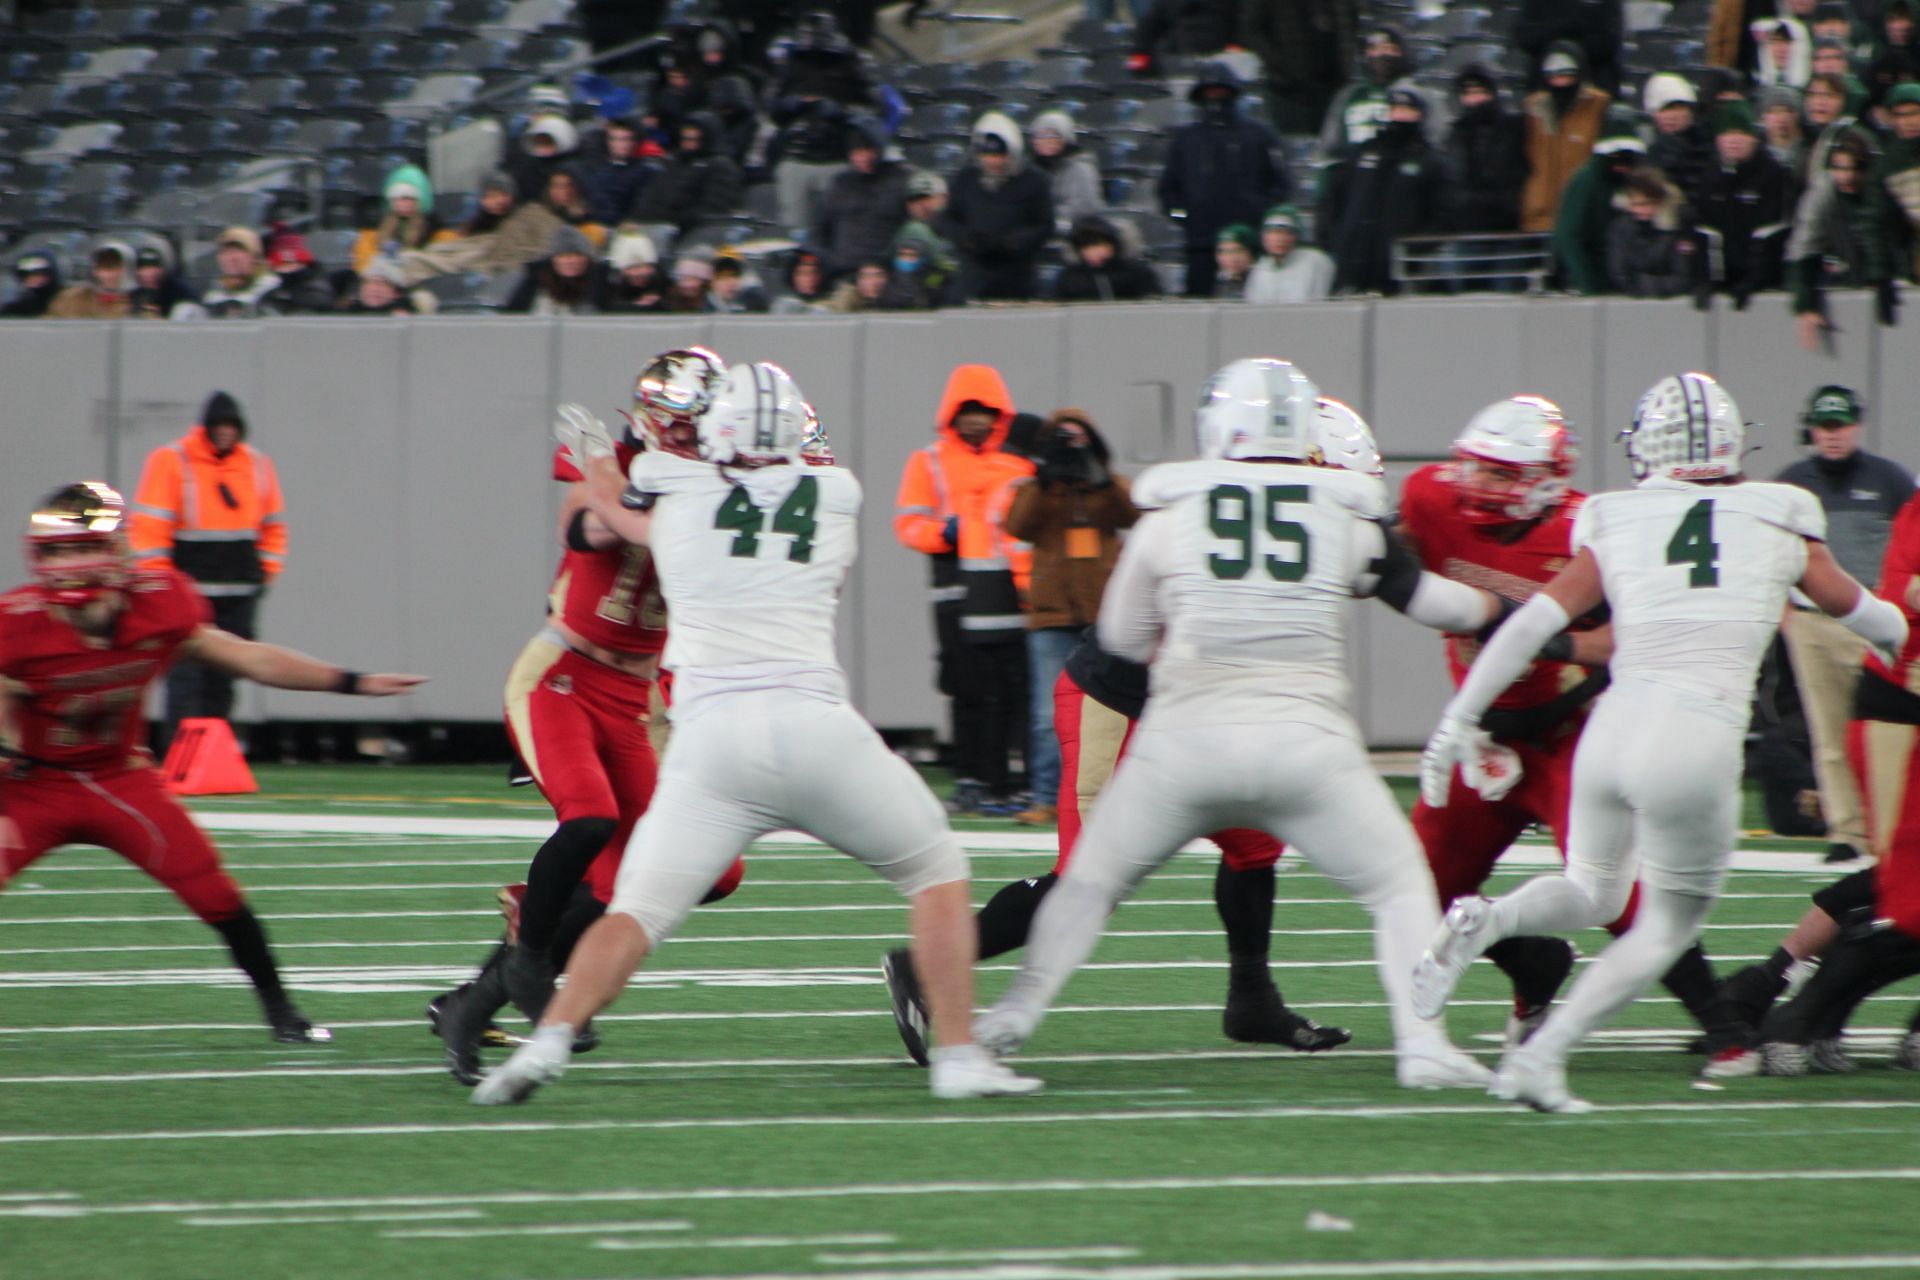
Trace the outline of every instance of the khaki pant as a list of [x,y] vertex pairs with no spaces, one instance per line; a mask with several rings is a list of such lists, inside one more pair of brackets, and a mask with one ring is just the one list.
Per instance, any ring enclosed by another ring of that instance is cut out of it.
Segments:
[[1851,844],[1865,852],[1869,846],[1860,792],[1847,758],[1847,734],[1855,688],[1868,647],[1866,642],[1821,612],[1794,611],[1785,630],[1788,651],[1808,723],[1823,813],[1831,842]]

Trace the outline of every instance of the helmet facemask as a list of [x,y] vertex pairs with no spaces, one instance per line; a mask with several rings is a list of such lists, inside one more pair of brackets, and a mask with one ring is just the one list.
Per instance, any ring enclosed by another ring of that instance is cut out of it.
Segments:
[[686,457],[699,457],[697,424],[724,382],[727,370],[718,356],[702,347],[668,351],[651,360],[636,380],[632,410],[625,444],[635,452],[649,448]]
[[1453,445],[1453,475],[1462,497],[1462,515],[1469,523],[1496,525],[1538,520],[1565,500],[1578,459],[1578,442],[1557,404],[1538,396],[1522,395],[1499,401],[1476,414]]
[[125,505],[119,493],[104,484],[85,482],[65,487],[43,500],[31,515],[25,540],[27,558],[44,596],[54,604],[77,612],[124,588],[131,575],[131,557],[124,531]]

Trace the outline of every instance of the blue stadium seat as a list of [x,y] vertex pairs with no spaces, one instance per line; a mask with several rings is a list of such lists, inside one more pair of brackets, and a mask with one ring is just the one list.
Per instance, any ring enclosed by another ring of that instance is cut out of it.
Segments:
[[151,27],[151,35],[177,39],[195,37],[208,30],[218,11],[214,6],[201,4],[169,3],[161,8]]
[[247,42],[220,46],[209,60],[205,70],[229,76],[246,77],[270,72],[280,57],[279,50],[270,44]]
[[264,76],[250,79],[233,99],[234,105],[248,110],[262,112],[281,112],[293,109],[302,104],[305,87],[304,80],[293,76]]
[[198,74],[207,70],[219,51],[216,46],[202,43],[183,43],[158,50],[154,61],[149,64],[141,76],[161,80]]

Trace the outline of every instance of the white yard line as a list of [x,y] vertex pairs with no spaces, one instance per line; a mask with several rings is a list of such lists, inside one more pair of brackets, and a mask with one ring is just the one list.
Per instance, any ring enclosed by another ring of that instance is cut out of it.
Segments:
[[340,1224],[483,1219],[487,1215],[479,1209],[431,1210],[285,1216],[263,1215],[228,1217],[191,1216],[180,1219],[182,1225],[209,1228]]
[[535,1224],[470,1228],[431,1228],[386,1230],[381,1233],[383,1237],[393,1239],[465,1239],[493,1237],[590,1235],[632,1232],[660,1233],[690,1231],[694,1225],[683,1218],[616,1222]]
[[716,1237],[687,1239],[615,1238],[592,1241],[593,1248],[616,1251],[654,1251],[720,1249],[778,1249],[802,1247],[875,1245],[893,1244],[897,1238],[887,1233],[849,1233],[837,1235]]
[[1033,1262],[1084,1260],[1115,1260],[1139,1257],[1139,1248],[1119,1246],[1087,1246],[1051,1248],[1007,1248],[987,1250],[938,1250],[847,1253],[823,1253],[816,1255],[815,1261],[824,1265],[908,1264],[944,1263]]
[[[1011,1271],[1003,1266],[841,1272],[834,1280],[1389,1280],[1394,1277],[1499,1276],[1531,1277],[1659,1273],[1768,1274],[1852,1273],[1888,1271],[1912,1275],[1920,1265],[1920,1254],[1732,1258],[1691,1256],[1614,1258],[1574,1257],[1351,1262],[1139,1264],[1108,1267],[1072,1267],[1030,1266]],[[758,1272],[687,1278],[691,1280],[819,1280],[819,1272]]]

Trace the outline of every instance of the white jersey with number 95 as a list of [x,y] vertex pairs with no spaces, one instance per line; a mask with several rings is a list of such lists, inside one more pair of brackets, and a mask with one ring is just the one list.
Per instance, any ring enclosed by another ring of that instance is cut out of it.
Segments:
[[1615,682],[1639,681],[1660,685],[1744,727],[1760,661],[1781,623],[1789,590],[1807,571],[1807,540],[1825,540],[1825,514],[1812,493],[1794,486],[1753,482],[1707,485],[1653,478],[1634,489],[1591,496],[1577,516],[1572,534],[1573,550],[1588,549],[1597,560],[1612,613],[1615,650],[1609,666]]

